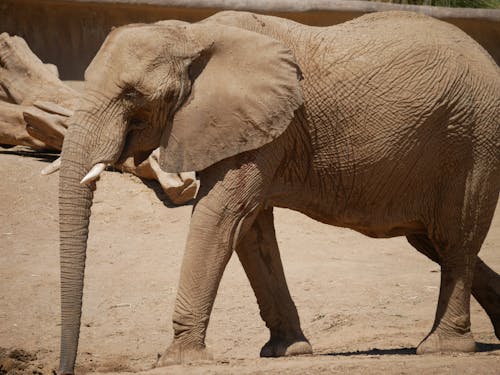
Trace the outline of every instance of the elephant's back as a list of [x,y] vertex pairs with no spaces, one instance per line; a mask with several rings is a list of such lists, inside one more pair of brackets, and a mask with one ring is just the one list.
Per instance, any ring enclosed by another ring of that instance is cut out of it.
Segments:
[[363,32],[363,30],[371,31],[371,35],[368,39],[378,40],[387,42],[397,40],[404,46],[409,49],[426,48],[438,48],[447,49],[465,57],[470,61],[480,60],[487,65],[490,69],[497,66],[493,59],[482,46],[458,27],[449,23],[421,14],[411,12],[395,11],[368,14],[338,26],[341,31],[356,34],[362,38],[366,37]]
[[[414,110],[422,122],[436,116],[442,121],[442,126],[448,126],[447,135],[455,131],[463,136],[463,140],[487,138],[480,146],[484,148],[486,143],[497,146],[488,146],[490,157],[499,160],[500,130],[500,68],[486,50],[467,34],[455,26],[428,16],[411,12],[392,11],[368,14],[343,24],[331,27],[329,32],[331,40],[326,47],[331,55],[333,69],[351,71],[350,78],[353,82],[352,86],[373,94],[372,98],[378,97],[386,100],[379,101],[379,109],[388,104],[397,108],[401,104],[406,104],[401,109],[410,113]],[[352,51],[347,59],[345,51]],[[419,120],[412,123],[418,126]],[[457,130],[451,130],[455,125]]]
[[[345,61],[347,57],[358,57],[373,58],[370,62],[375,63],[380,62],[389,65],[402,59],[401,68],[419,65],[419,56],[428,58],[424,61],[431,66],[441,57],[445,56],[451,65],[455,59],[462,59],[468,64],[480,67],[485,71],[498,76],[498,67],[487,51],[468,35],[457,27],[446,22],[418,13],[399,11],[390,11],[367,14],[347,22],[326,28],[309,28],[309,33],[314,34],[309,43],[303,44],[304,48],[312,48],[323,50],[324,58],[334,61]],[[307,54],[306,50],[298,51],[298,55]],[[415,61],[408,60],[407,56],[413,56]]]
[[307,103],[314,107],[318,105],[329,106],[332,111],[344,110],[347,114],[361,114],[362,119],[375,121],[378,115],[386,119],[392,117],[397,124],[414,123],[406,120],[418,117],[422,120],[444,102],[450,111],[461,106],[478,108],[479,104],[498,107],[500,99],[500,70],[489,54],[474,40],[455,26],[421,14],[397,11],[368,14],[348,22],[326,28],[313,28],[305,26],[299,34],[302,42],[288,42],[293,50],[304,75],[303,87]]
[[[498,138],[498,120],[500,84],[498,68],[492,58],[472,39],[456,27],[423,15],[405,12],[385,12],[366,15],[349,22],[327,28],[304,28],[301,35],[303,42],[296,45],[295,53],[304,75],[303,87],[309,129],[314,149],[318,151],[314,158],[314,164],[325,170],[372,170],[379,164],[381,176],[387,168],[383,160],[410,159],[423,152],[439,153],[441,147],[450,147],[450,153],[440,162],[457,164],[470,157],[468,145],[478,132],[492,139]],[[327,156],[334,152],[343,156],[333,160]],[[479,124],[480,117],[489,119]],[[427,149],[419,149],[425,144]]]

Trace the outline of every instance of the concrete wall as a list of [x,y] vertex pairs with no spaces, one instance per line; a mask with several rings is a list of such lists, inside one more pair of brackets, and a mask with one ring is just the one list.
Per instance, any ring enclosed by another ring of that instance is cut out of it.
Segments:
[[227,9],[245,10],[282,16],[310,25],[330,25],[343,22],[368,12],[399,9],[417,11],[439,18],[456,25],[473,37],[486,48],[500,66],[500,10],[483,10],[404,6],[390,4],[356,1],[306,0],[277,0],[273,1],[261,0],[209,0],[205,1],[149,0],[0,0],[0,31],[22,36],[34,52],[45,62],[56,64],[59,68],[62,79],[82,79],[84,71],[112,27],[135,22],[152,22],[163,19],[177,19],[194,22],[207,17],[220,10]]

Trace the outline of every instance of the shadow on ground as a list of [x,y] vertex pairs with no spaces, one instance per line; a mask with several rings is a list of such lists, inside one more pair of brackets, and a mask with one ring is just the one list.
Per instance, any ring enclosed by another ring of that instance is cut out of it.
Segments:
[[[345,356],[368,355],[416,355],[416,346],[411,348],[397,348],[381,349],[375,348],[368,350],[361,351],[339,352],[334,352],[323,354],[326,356]],[[500,350],[500,344],[494,343],[488,343],[476,342],[476,352],[490,352]]]
[[360,351],[338,352],[334,352],[323,354],[326,356],[344,356],[367,355],[412,355],[416,354],[416,348],[414,347],[412,348],[399,348],[381,349],[375,348],[368,350]]
[[5,148],[1,146],[0,155],[4,154],[7,155],[16,155],[26,157],[34,158],[38,161],[49,163],[53,162],[53,161],[59,157],[59,153],[52,151],[37,151],[27,148],[21,147]]

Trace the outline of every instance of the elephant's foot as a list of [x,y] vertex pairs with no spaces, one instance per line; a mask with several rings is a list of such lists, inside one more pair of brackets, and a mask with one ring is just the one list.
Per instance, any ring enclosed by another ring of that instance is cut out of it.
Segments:
[[292,356],[308,354],[312,354],[312,348],[310,344],[304,337],[298,339],[294,339],[272,338],[262,347],[260,354],[261,357],[271,357]]
[[182,364],[204,361],[212,360],[213,357],[206,348],[205,346],[184,344],[174,341],[164,353],[157,361],[156,367],[169,366],[169,365]]
[[417,354],[421,354],[445,352],[476,352],[476,344],[470,331],[463,334],[458,333],[454,334],[446,333],[436,330],[429,334],[418,346],[416,352]]

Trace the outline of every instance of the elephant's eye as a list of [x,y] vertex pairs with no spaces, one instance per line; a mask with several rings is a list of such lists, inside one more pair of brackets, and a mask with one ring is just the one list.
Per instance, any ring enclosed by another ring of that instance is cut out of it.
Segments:
[[129,122],[129,129],[132,130],[140,130],[144,129],[147,125],[147,124],[143,119],[135,117],[132,117]]
[[122,92],[122,97],[127,100],[134,101],[144,98],[144,95],[132,86],[128,86],[124,88]]

